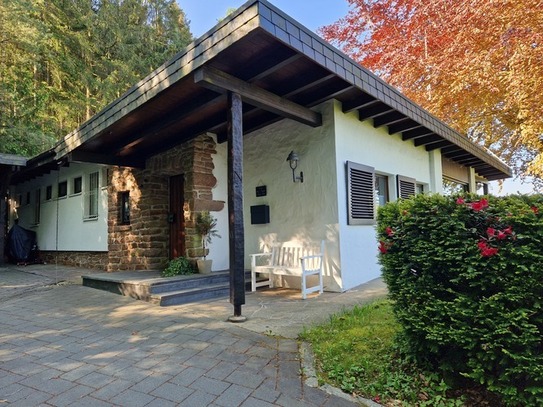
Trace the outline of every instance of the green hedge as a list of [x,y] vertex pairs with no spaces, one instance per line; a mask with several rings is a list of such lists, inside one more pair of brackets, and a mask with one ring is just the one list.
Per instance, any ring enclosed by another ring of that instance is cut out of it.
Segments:
[[388,204],[380,209],[378,218],[379,256],[384,278],[394,303],[394,311],[403,329],[402,345],[405,352],[422,366],[441,371],[448,382],[457,385],[476,384],[500,395],[507,405],[543,405],[543,195],[496,197],[419,195],[415,198]]

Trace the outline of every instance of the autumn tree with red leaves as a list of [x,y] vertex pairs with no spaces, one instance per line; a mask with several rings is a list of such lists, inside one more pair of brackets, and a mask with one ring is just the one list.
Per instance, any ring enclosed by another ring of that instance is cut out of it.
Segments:
[[521,177],[531,175],[543,181],[543,0],[508,0],[347,0],[351,7],[346,17],[320,30],[324,38],[343,49],[350,56],[374,72],[432,113],[473,140],[488,148],[508,163]]

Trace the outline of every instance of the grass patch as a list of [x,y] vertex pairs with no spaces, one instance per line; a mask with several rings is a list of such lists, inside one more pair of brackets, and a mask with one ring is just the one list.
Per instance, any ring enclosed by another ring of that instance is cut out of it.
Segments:
[[394,317],[390,300],[381,300],[364,306],[357,306],[351,310],[331,316],[328,323],[304,331],[301,335],[301,339],[310,343],[316,358],[320,381],[328,382],[348,393],[362,396],[388,406],[464,406],[463,396],[448,398],[447,393],[450,389],[437,374],[422,371],[402,359],[395,340],[401,329]]

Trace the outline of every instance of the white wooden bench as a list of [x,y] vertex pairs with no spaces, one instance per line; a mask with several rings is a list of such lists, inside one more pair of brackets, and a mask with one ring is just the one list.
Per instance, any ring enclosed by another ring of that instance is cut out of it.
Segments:
[[[274,245],[271,252],[255,254],[251,255],[251,290],[255,292],[257,287],[266,286],[273,288],[273,277],[277,275],[301,277],[301,286],[302,298],[306,299],[307,294],[315,292],[323,293],[323,266],[324,240],[320,244],[305,244],[295,241],[289,241]],[[307,280],[309,276],[318,276],[318,285],[308,287]],[[268,279],[261,281],[257,281],[257,274],[268,274]]]

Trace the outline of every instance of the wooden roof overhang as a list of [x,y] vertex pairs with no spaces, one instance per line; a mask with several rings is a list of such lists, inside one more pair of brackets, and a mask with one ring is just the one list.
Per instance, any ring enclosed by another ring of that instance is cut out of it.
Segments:
[[227,121],[227,91],[241,94],[243,102],[243,132],[247,134],[287,117],[315,127],[321,124],[321,117],[310,108],[328,100],[340,100],[344,112],[357,111],[360,120],[371,120],[374,127],[387,127],[390,134],[400,133],[403,139],[429,150],[440,149],[443,155],[458,163],[473,166],[478,174],[490,180],[511,177],[511,169],[496,157],[446,125],[338,50],[264,0],[251,0],[180,53],[131,88],[122,96],[62,140],[55,148],[54,161],[62,159],[139,167],[143,167],[146,159],[205,132],[217,133],[219,142],[226,141]]
[[15,174],[27,165],[27,158],[17,155],[9,154],[0,154],[0,190],[4,190],[8,187],[5,185],[13,176]]
[[67,160],[56,160],[56,155],[54,149],[50,149],[32,158],[25,161],[26,165],[20,167],[12,173],[11,182],[13,184],[17,184],[37,177],[49,173],[54,170],[58,169],[61,164]]
[[0,153],[0,169],[3,173],[6,170],[10,170],[14,167],[24,167],[27,163],[27,159],[23,156],[11,154],[4,154]]

